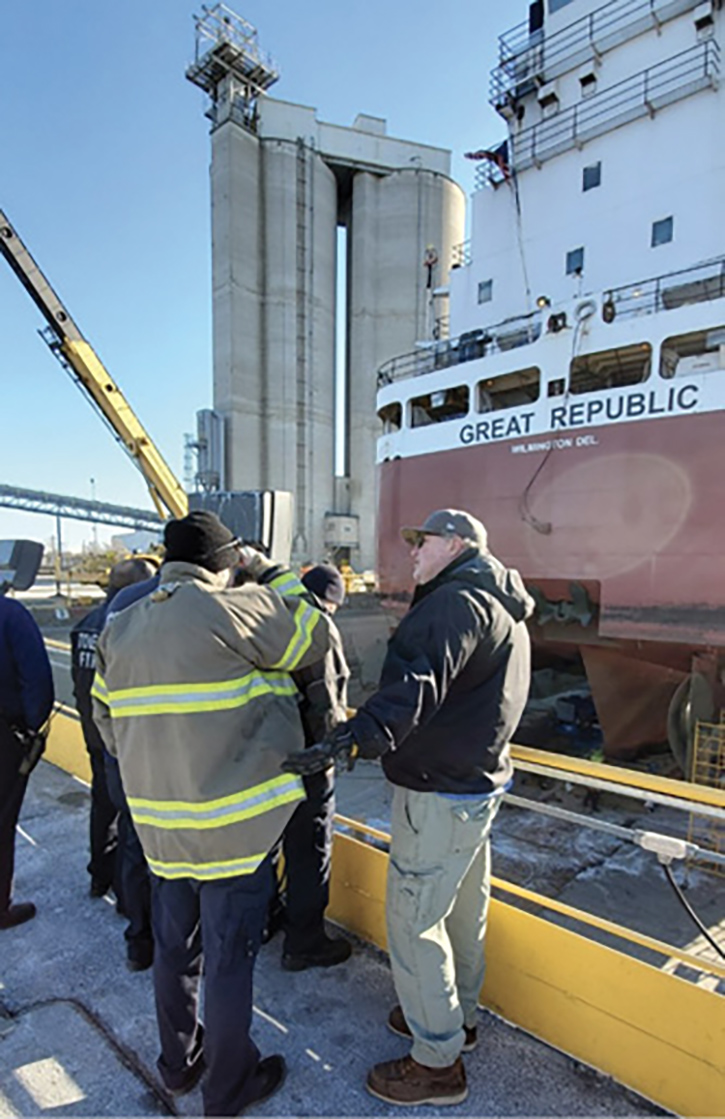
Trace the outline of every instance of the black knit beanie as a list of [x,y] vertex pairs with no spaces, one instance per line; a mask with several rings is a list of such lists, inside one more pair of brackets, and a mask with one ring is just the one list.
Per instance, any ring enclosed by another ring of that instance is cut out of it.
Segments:
[[319,599],[340,606],[344,603],[345,591],[344,583],[339,571],[331,565],[321,564],[310,569],[302,576],[301,580],[305,587]]
[[237,542],[233,533],[225,527],[216,515],[207,511],[197,510],[191,512],[183,518],[167,522],[164,532],[165,558],[166,562],[175,561],[183,561],[201,566],[212,572],[217,573],[235,565],[239,556],[234,546]]

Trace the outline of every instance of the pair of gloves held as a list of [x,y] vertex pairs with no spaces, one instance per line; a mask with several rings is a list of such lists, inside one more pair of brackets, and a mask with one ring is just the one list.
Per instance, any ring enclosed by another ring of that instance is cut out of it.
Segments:
[[311,776],[322,771],[335,764],[345,765],[348,771],[353,769],[358,753],[358,748],[353,734],[348,725],[343,723],[331,731],[323,741],[299,752],[289,755],[280,767],[285,771],[301,776]]

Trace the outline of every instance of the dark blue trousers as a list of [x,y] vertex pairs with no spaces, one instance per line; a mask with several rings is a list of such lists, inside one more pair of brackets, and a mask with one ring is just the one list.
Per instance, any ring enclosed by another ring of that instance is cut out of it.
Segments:
[[150,872],[130,814],[121,780],[118,761],[105,752],[104,757],[107,785],[110,797],[118,812],[118,842],[116,852],[116,890],[121,909],[128,920],[125,935],[128,958],[139,961],[150,958],[153,951],[153,937],[151,927],[151,899]]
[[8,727],[0,719],[0,912],[5,912],[12,902],[12,885],[13,879],[16,825],[18,820],[28,780],[27,776],[21,776],[18,771],[22,758],[22,751]]
[[[205,1116],[235,1116],[260,1094],[261,1082],[257,1071],[260,1053],[250,1036],[253,997],[252,982],[254,963],[260,946],[273,884],[271,861],[267,858],[255,874],[202,882],[191,879],[162,879],[152,874],[152,919],[155,950],[153,973],[161,1052],[157,1067],[168,1089],[182,1089],[193,1077],[199,1060],[203,1060],[207,1070],[202,1088]],[[204,1027],[199,1020],[198,1009],[202,966],[204,977]]]
[[313,952],[325,942],[324,913],[328,904],[332,841],[335,805],[334,788],[334,769],[303,778],[307,798],[297,806],[284,831],[283,840],[286,885],[285,898],[285,940],[284,951],[291,954]]

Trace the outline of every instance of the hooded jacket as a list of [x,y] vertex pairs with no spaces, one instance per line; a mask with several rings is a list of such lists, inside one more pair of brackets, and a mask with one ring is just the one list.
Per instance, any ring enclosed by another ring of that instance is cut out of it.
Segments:
[[324,658],[329,643],[327,618],[304,601],[304,586],[288,572],[281,590],[250,584],[233,590],[223,587],[228,573],[215,574],[193,564],[175,561],[162,565],[159,588],[140,602],[110,618],[97,643],[93,714],[109,752],[117,757],[130,810],[151,871],[162,877],[208,880],[254,872],[281,834],[304,791],[300,780],[280,771],[280,762],[304,744],[292,671]]
[[390,640],[378,691],[360,708],[349,724],[363,757],[383,755],[382,765],[391,782],[413,790],[476,796],[493,792],[508,783],[512,770],[508,745],[523,712],[530,684],[530,643],[525,621],[535,607],[517,571],[507,569],[492,556],[469,548],[427,584],[417,587],[410,608]]

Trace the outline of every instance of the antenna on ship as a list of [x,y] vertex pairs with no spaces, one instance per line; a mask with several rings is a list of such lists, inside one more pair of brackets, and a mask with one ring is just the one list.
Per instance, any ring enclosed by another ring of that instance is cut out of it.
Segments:
[[186,69],[186,78],[209,94],[211,102],[207,115],[215,125],[232,116],[252,131],[256,131],[257,103],[260,95],[268,90],[280,77],[279,68],[271,57],[259,47],[257,29],[222,2],[209,7],[202,5],[200,16],[194,16],[196,34],[194,62]]

